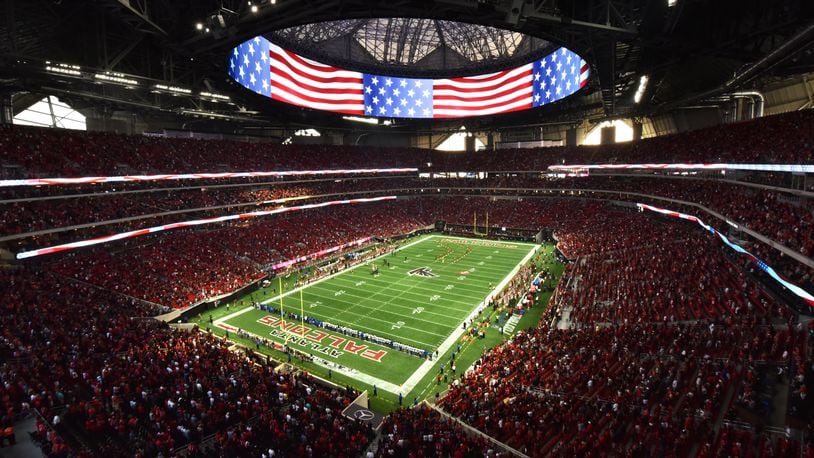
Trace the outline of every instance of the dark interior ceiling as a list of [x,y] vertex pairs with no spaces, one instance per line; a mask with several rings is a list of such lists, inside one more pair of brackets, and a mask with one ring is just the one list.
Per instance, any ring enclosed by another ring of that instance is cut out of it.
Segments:
[[341,68],[371,73],[416,77],[441,78],[483,74],[513,68],[535,60],[557,48],[546,40],[513,31],[464,22],[418,18],[366,18],[313,23],[281,29],[265,34],[269,40],[287,49],[317,61]]
[[[253,12],[247,0],[4,0],[0,32],[0,92],[53,92],[88,106],[141,111],[160,110],[171,115],[188,111],[217,113],[234,122],[263,125],[303,124],[324,125],[340,123],[339,116],[286,106],[259,98],[228,82],[225,71],[227,50],[245,39],[285,27],[327,20],[379,17],[413,17],[457,20],[519,31],[573,49],[588,59],[593,71],[589,86],[579,95],[543,109],[473,120],[480,127],[647,115],[662,112],[700,98],[751,87],[763,80],[814,71],[814,3],[810,0],[677,0],[673,7],[664,0],[450,0],[421,1],[321,0],[253,0],[258,12]],[[77,65],[97,71],[108,70],[171,84],[230,95],[232,104],[212,103],[193,98],[81,83],[69,77],[43,73],[41,63],[46,60]],[[649,75],[649,84],[640,104],[632,101],[641,75]],[[410,129],[426,126],[426,121],[409,123]],[[196,30],[195,23],[201,22],[210,32]]]

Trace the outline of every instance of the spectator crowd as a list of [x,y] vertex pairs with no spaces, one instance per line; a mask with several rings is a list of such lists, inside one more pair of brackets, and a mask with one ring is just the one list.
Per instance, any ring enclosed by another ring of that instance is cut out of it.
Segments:
[[[305,374],[280,372],[273,364],[230,351],[227,343],[206,333],[177,331],[146,317],[234,291],[265,276],[271,265],[367,237],[386,239],[444,222],[462,227],[489,224],[491,230],[552,228],[560,251],[571,260],[540,325],[485,353],[439,403],[460,421],[531,456],[814,456],[812,402],[806,391],[814,382],[811,341],[814,328],[760,283],[759,272],[695,226],[630,210],[631,200],[662,204],[661,197],[702,205],[807,257],[814,255],[814,207],[798,194],[712,179],[641,176],[599,176],[557,179],[539,176],[494,176],[481,180],[370,176],[348,179],[207,182],[207,186],[155,185],[72,187],[62,196],[59,190],[1,191],[0,234],[4,236],[90,223],[98,227],[23,240],[34,246],[146,226],[143,218],[101,226],[106,221],[177,211],[200,217],[249,208],[273,208],[265,201],[296,197],[314,200],[401,190],[399,200],[310,210],[277,217],[166,233],[58,256],[0,271],[4,299],[0,303],[0,426],[35,408],[41,415],[35,436],[49,456],[174,456],[182,447],[186,456],[361,456],[374,436],[365,426],[340,416],[352,393],[322,386]],[[422,150],[255,144],[220,141],[177,140],[14,127],[0,127],[3,178],[149,173],[327,169],[366,167],[414,167],[426,170],[541,170],[558,163],[673,162],[813,163],[814,157],[814,114],[810,110],[623,145],[452,155]],[[501,448],[430,409],[423,407],[395,412],[384,422],[376,456],[503,456]],[[744,237],[749,250],[810,291],[814,272],[775,249]],[[179,215],[150,218],[150,225],[178,221]],[[696,214],[695,206],[663,206]],[[776,432],[803,431],[804,436]]]
[[[0,369],[0,410],[4,420],[36,408],[54,428],[53,432],[41,427],[37,434],[50,456],[174,456],[174,451],[186,445],[187,456],[321,456],[354,457],[360,455],[372,437],[366,426],[343,418],[339,412],[353,399],[348,392],[323,387],[301,373],[281,373],[272,365],[229,350],[228,343],[208,334],[173,330],[156,321],[137,318],[158,313],[157,308],[122,296],[45,273],[25,270],[1,273],[3,284],[11,286],[2,303],[0,349],[4,362]],[[205,438],[213,438],[205,450],[199,447]]]

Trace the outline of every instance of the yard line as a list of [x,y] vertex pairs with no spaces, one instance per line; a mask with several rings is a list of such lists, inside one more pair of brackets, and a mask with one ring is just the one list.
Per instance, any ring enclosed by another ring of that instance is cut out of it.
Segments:
[[[343,313],[385,323],[392,326],[392,322],[373,317],[367,314],[358,313],[354,311],[346,309],[345,308],[331,318],[325,319],[319,318],[323,321],[327,321],[333,324],[341,324],[337,321],[341,321],[345,323],[356,323],[346,320],[342,320],[337,318],[339,314]],[[434,335],[438,337],[445,337],[445,335],[432,332],[421,329],[404,326],[405,329],[413,329],[418,332]],[[363,307],[377,312],[379,308]],[[333,299],[328,297],[319,295],[314,295],[324,299]],[[438,323],[419,319],[421,321],[432,324],[436,324]],[[320,307],[326,307],[326,304],[321,304]],[[392,313],[391,311],[386,313]]]
[[[516,256],[514,261],[501,263],[499,267],[487,267],[475,265],[462,265],[454,267],[448,265],[444,266],[426,266],[431,268],[433,273],[437,274],[441,278],[435,277],[433,279],[440,279],[446,276],[456,278],[463,272],[467,272],[466,276],[475,277],[479,277],[485,279],[492,278],[496,275],[500,275],[511,269],[519,260]],[[377,278],[372,276],[361,278],[351,275],[350,278],[354,278],[360,281],[383,281],[382,278],[386,278],[392,275],[403,275],[408,278],[415,278],[404,272],[394,272],[387,269],[383,269],[383,273]],[[474,268],[475,272],[468,272]]]
[[[451,290],[443,290],[447,283],[444,280],[444,284],[436,288],[426,288],[422,287],[418,284],[413,288],[423,291],[427,291],[433,294],[442,294],[444,295],[462,297],[467,301],[476,300],[481,300],[484,296],[480,294],[462,294],[458,292],[454,292]],[[350,280],[346,288],[360,288],[353,285],[357,282]],[[348,281],[342,278],[338,278],[333,280],[336,282],[343,281]],[[320,288],[328,288],[325,286],[320,286]],[[417,295],[422,293],[411,293]],[[365,284],[371,284],[373,283],[367,282]],[[386,283],[393,284],[390,282],[384,282]]]
[[[390,283],[391,287],[399,284],[407,280],[411,280],[411,277],[408,275],[405,277]],[[388,289],[386,288],[375,292],[367,298],[372,298],[380,294],[384,294],[388,293]],[[385,302],[385,304],[402,295],[403,293],[393,297],[389,300]],[[368,261],[365,265],[372,263],[375,259]],[[405,292],[411,290],[415,285],[409,287]],[[419,241],[427,240],[430,238],[427,238]],[[339,312],[340,315],[345,312]],[[326,288],[323,284],[322,288]]]
[[[436,364],[437,360],[432,361],[423,361],[416,371],[408,377],[404,385],[399,385],[382,380],[373,375],[360,372],[356,370],[336,365],[334,372],[343,373],[352,378],[371,384],[375,384],[380,388],[395,394],[402,393],[406,394],[413,390],[416,386]],[[430,310],[437,305],[436,311],[431,313],[428,309],[421,313],[436,317],[443,317],[451,320],[457,320],[455,325],[449,325],[450,332],[447,336],[434,332],[429,332],[406,325],[397,331],[404,331],[408,335],[415,337],[415,333],[444,337],[437,348],[439,353],[445,353],[453,346],[455,342],[464,332],[459,324],[464,320],[457,318],[458,313],[444,314],[438,314],[437,310],[441,310],[446,307],[453,311],[458,300],[447,298],[444,305],[435,303],[431,305],[425,303]],[[418,303],[410,297],[418,295],[417,291],[428,291],[425,283],[419,282],[408,287],[399,294],[382,304],[373,308],[364,301],[351,308],[357,308],[348,314],[352,316],[362,316],[356,311],[361,310],[374,310],[379,312],[383,315],[404,317],[409,322],[411,315],[402,314],[392,309],[399,310],[413,308],[405,304],[410,302]],[[358,268],[363,268],[374,262],[392,254],[386,253],[379,257],[345,270],[325,277],[314,282],[290,290],[263,301],[265,305],[284,298],[290,303],[295,299],[289,296],[296,293],[304,288],[314,287],[310,293],[315,298],[326,298],[318,293],[324,290],[332,290],[326,285],[321,285],[322,282],[350,272]],[[491,297],[503,290],[514,277],[522,265],[529,261],[537,250],[537,246],[528,244],[516,245],[521,250],[517,250],[517,255],[522,254],[522,248],[533,247],[519,263],[510,263],[508,258],[504,261],[507,265],[505,269],[497,269],[510,272],[500,282],[496,288],[492,289],[486,297]],[[457,280],[448,282],[463,291],[468,287],[467,283],[485,282],[495,277],[490,271],[494,270],[495,265],[501,264],[503,260],[493,258],[484,266],[475,266],[477,271],[466,276],[467,281]],[[366,314],[363,317],[371,320],[371,326],[366,326],[382,337],[399,336],[393,339],[399,341],[414,342],[419,344],[418,348],[434,347],[438,344],[431,344],[395,334],[389,330],[380,330],[376,327],[383,323],[389,328],[391,323]],[[432,268],[445,275],[449,272],[461,270],[470,265],[481,260],[481,256],[468,259],[455,264],[432,264]],[[399,251],[414,247],[425,241],[433,240],[437,237],[461,239],[473,242],[472,239],[457,237],[449,237],[430,235],[411,242],[394,250]],[[485,299],[478,295],[482,300],[475,308],[466,307],[472,311],[466,318],[468,320],[472,319],[488,305]],[[412,316],[413,324],[430,323],[438,327],[448,327],[439,319],[431,322],[416,316]],[[217,324],[252,310],[252,306],[234,313],[216,321]],[[329,301],[331,305],[321,303],[320,307],[328,311],[336,310],[337,304],[332,294]],[[494,247],[487,244],[481,244],[474,241],[471,245],[478,248],[504,249],[501,247]],[[345,294],[350,297],[366,299],[372,296],[361,297],[354,293],[360,290],[357,287],[355,292]],[[367,282],[374,283],[373,287],[385,281],[381,279],[372,281],[365,278]],[[400,270],[392,273],[404,272],[400,260],[397,265]],[[390,303],[400,296],[402,304]],[[344,284],[345,279],[350,277],[340,277],[337,283]],[[452,295],[449,291],[435,291],[441,294],[448,293]],[[393,285],[399,282],[388,282],[388,285]],[[391,305],[387,309],[383,309],[386,305]],[[405,254],[411,257],[408,250]],[[500,245],[504,242],[496,242]],[[419,248],[411,248],[415,251]],[[496,257],[497,255],[489,254]]]
[[[408,329],[436,336],[435,341],[429,343],[422,340],[418,340],[403,336],[393,332],[389,328],[393,322],[370,317],[374,321],[380,321],[387,324],[384,329],[369,324],[363,331],[368,334],[373,334],[383,338],[390,338],[395,341],[408,341],[412,344],[418,344],[423,346],[419,348],[430,347],[435,348],[438,342],[445,335],[406,326],[403,326],[402,329]],[[352,327],[353,322],[346,320],[325,319],[321,316],[309,315],[308,316],[316,318],[322,321],[329,322],[339,326]],[[336,307],[323,304],[319,306],[330,309],[334,309]],[[359,315],[355,313],[350,313],[353,315]],[[366,317],[367,315],[362,315]]]
[[[378,311],[377,306],[369,306],[356,303],[350,306],[353,307],[361,308],[374,311]],[[343,308],[339,308],[339,312],[345,311],[352,315],[368,317],[368,315],[360,313]],[[333,301],[333,298],[329,296],[325,296],[311,293],[316,297]],[[319,306],[321,308],[330,308],[334,309],[341,306],[337,305],[329,307],[324,303]],[[390,311],[382,311],[385,313],[396,315],[404,317],[404,314]],[[438,322],[416,318],[418,320],[430,324],[438,324]],[[324,320],[322,321],[327,321],[334,322],[338,314]],[[416,307],[402,306],[402,308],[406,308],[411,310]],[[439,315],[448,318],[448,315]],[[312,316],[317,317],[317,315],[309,315]],[[341,321],[350,322],[346,320]],[[453,324],[449,326],[455,326]]]
[[[358,306],[365,308],[371,309],[375,306],[371,305],[369,306],[365,304],[367,301],[367,297],[347,292],[342,296],[348,296],[361,299],[363,302],[355,302],[349,305],[353,307]],[[472,309],[472,305],[466,305],[468,306],[452,307],[454,311],[463,311],[467,312]],[[390,304],[400,308],[412,311],[416,307],[412,306],[399,304]],[[428,301],[426,300],[421,300],[421,301],[409,299],[410,302],[418,304],[418,306],[427,305]],[[448,317],[448,314],[441,314],[433,312],[429,312],[425,311],[424,313],[428,313],[444,317]],[[316,293],[312,293],[313,289],[305,294],[313,294],[319,297],[325,297]],[[320,305],[324,307],[324,304]]]
[[[389,304],[394,300],[399,298],[404,294],[408,292],[412,289],[412,286],[407,289],[407,290],[403,291],[400,293],[393,296],[387,301],[381,304],[373,310],[374,312],[378,311],[383,307]],[[442,335],[440,335],[441,338],[445,337]],[[356,322],[353,323],[356,324]],[[341,311],[340,314],[342,313]]]
[[[453,316],[440,314],[436,315],[447,320],[439,320],[431,321],[418,318],[418,320],[432,325],[441,325],[450,327],[454,327],[458,323],[459,319]],[[320,308],[340,311],[342,310],[340,305],[326,304],[320,304]],[[403,318],[406,316],[413,316],[411,315],[406,315],[398,312],[386,310],[382,310],[381,313],[389,315],[394,315],[399,318]],[[308,315],[322,320],[324,315],[318,312],[313,315]],[[342,323],[349,323],[351,321],[341,320]],[[365,306],[362,308],[371,309],[371,307]],[[453,323],[447,324],[446,322],[451,320]],[[388,334],[394,334],[388,330]],[[365,326],[368,328],[372,328],[372,326]],[[429,313],[426,310],[422,313]]]
[[[396,295],[391,297],[389,300],[383,303],[378,307],[374,311],[378,310],[385,305],[389,304],[395,299],[400,297],[416,287],[418,285],[411,285],[407,290],[403,291]],[[396,281],[389,284],[392,286],[402,283],[405,279],[409,279],[411,277],[407,276],[404,278]],[[387,288],[374,293],[373,295],[369,296],[371,298],[377,295],[382,294],[387,292]],[[422,242],[434,238],[434,235],[426,238],[418,241],[418,242]],[[364,264],[365,265],[371,263],[380,258],[380,257],[371,260]],[[346,311],[342,311],[337,315],[341,315],[343,313],[347,313],[347,309]],[[501,272],[505,269],[500,269]],[[381,256],[388,256],[386,254]],[[360,266],[356,266],[355,268]]]
[[[493,262],[488,265],[478,265],[474,263],[462,263],[457,265],[434,263],[428,263],[425,265],[417,268],[426,267],[430,268],[433,273],[446,275],[457,276],[457,272],[465,271],[474,268],[476,272],[487,273],[491,275],[503,273],[506,269],[510,269],[519,258],[516,256],[511,259],[499,262]],[[387,269],[383,269],[385,276],[389,274],[402,274],[401,272],[393,272]],[[406,272],[402,273],[409,278],[412,277]],[[376,279],[372,276],[368,276],[367,279]]]
[[[435,365],[436,361],[425,361],[408,379],[402,386],[404,392],[409,393]],[[511,280],[519,271],[522,265],[528,262],[538,250],[535,245],[527,254],[508,274],[497,286],[494,290],[492,294],[496,294],[506,287]],[[441,343],[437,350],[440,355],[446,353],[452,346],[463,334],[464,330],[459,326]],[[475,317],[477,313],[484,309],[487,304],[481,302],[467,319],[468,321]]]
[[[285,297],[297,292],[304,288],[321,283],[351,270],[367,265],[375,259],[380,259],[381,257],[390,255],[390,253],[386,253],[367,262],[352,267],[348,269],[334,273],[310,283],[291,289],[284,293],[265,300],[260,303],[264,304],[268,304],[275,301],[279,301],[280,297]],[[223,317],[215,321],[215,324],[228,320],[254,309],[252,306],[247,306],[246,308]],[[397,252],[427,240],[434,238],[436,235],[429,235],[397,248],[392,252]]]
[[[339,313],[332,317],[335,320],[341,320],[342,313],[348,313],[352,315],[358,316],[353,308],[362,308],[370,310],[374,312],[381,311],[382,307],[389,305],[398,308],[411,310],[415,307],[391,303],[395,299],[400,298],[406,295],[419,296],[411,290],[418,289],[427,291],[417,283],[400,292],[389,300],[375,307],[368,306],[365,302],[371,298],[389,290],[385,289],[376,292],[371,296],[364,297],[356,295],[352,293],[345,293],[349,296],[358,298],[363,300],[363,302],[352,304],[347,308],[342,309]],[[457,300],[450,303],[448,301],[448,306],[459,312],[471,311],[471,307],[464,304],[465,310],[455,307]],[[330,296],[324,296],[312,292],[316,289],[329,289],[324,285],[311,289],[312,295],[332,301]],[[502,273],[506,269],[488,269],[481,267],[480,270],[501,271]],[[388,310],[384,312],[390,315],[395,315],[398,317],[397,313]],[[344,281],[347,277],[336,278],[335,282]],[[369,279],[364,282],[379,283],[377,280]],[[350,322],[355,326],[361,319],[357,319]],[[398,280],[396,283],[390,282],[389,285],[395,285],[400,283],[404,280]],[[422,321],[426,321],[420,318],[412,317],[413,320]],[[446,292],[449,295],[458,295],[460,294]],[[348,279],[349,282],[355,283],[354,279]],[[475,298],[479,299],[484,296],[477,295]],[[431,292],[439,292],[438,290],[432,289]],[[470,296],[465,296],[469,299],[475,299]],[[451,266],[444,266],[448,268],[455,268]],[[451,316],[451,318],[457,318],[457,316]],[[421,303],[427,303],[422,300]],[[329,290],[329,293],[334,290]],[[427,311],[429,313],[436,313]]]
[[[413,288],[409,287],[407,289],[402,291],[398,294],[394,296],[390,296],[390,299],[386,301],[378,306],[371,309],[375,312],[382,305],[389,303],[394,299],[401,297],[404,294]],[[375,292],[369,296],[364,299],[372,300],[376,296],[382,294],[392,293],[393,292],[385,288]],[[393,286],[397,285],[405,279],[401,279],[390,284]],[[337,314],[337,317],[343,313],[347,313],[347,309],[346,311],[342,311]],[[320,288],[326,288],[323,284]],[[409,279],[409,277],[406,278]]]

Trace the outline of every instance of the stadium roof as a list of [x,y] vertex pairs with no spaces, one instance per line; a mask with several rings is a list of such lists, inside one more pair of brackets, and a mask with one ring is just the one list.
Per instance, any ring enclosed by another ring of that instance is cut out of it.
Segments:
[[513,67],[535,59],[552,46],[548,41],[515,31],[477,24],[446,20],[422,18],[390,17],[383,18],[347,19],[304,24],[273,31],[267,35],[270,40],[302,55],[343,68],[386,74],[433,76],[460,76],[470,73],[481,73]]
[[[226,72],[228,50],[256,35],[287,37],[316,52],[333,52],[336,60],[344,56],[330,47],[350,43],[367,54],[356,62],[371,65],[430,65],[434,55],[442,52],[461,66],[487,68],[494,56],[519,59],[548,43],[574,50],[592,66],[589,84],[579,95],[549,108],[479,119],[467,128],[577,121],[584,119],[648,116],[728,92],[753,88],[758,83],[814,71],[814,2],[807,0],[433,0],[422,1],[388,0],[96,0],[75,2],[44,0],[6,0],[0,32],[0,91],[15,93],[15,111],[41,99],[46,94],[56,95],[76,108],[123,109],[170,116],[188,113],[213,113],[239,123],[310,126],[335,124],[338,117],[263,101],[229,82]],[[80,66],[89,79],[45,72],[45,60]],[[147,89],[157,86],[189,88],[192,95]],[[230,103],[196,96],[203,92],[229,95]],[[638,104],[634,97],[644,74],[650,80]],[[457,30],[444,31],[447,21],[463,21]],[[125,80],[144,82],[137,87],[118,84]],[[116,72],[104,80],[93,76],[102,72]],[[468,40],[446,39],[460,36],[467,33]],[[312,23],[328,24],[322,31]],[[372,40],[390,34],[386,41]],[[327,38],[315,46],[312,41]]]

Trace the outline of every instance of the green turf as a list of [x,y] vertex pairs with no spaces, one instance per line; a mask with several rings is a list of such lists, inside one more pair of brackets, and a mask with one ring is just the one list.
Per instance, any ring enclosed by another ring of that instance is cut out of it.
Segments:
[[[435,351],[491,291],[507,278],[536,245],[522,243],[453,238],[436,235],[409,240],[394,254],[381,257],[326,279],[305,286],[301,291],[305,315],[429,351]],[[349,385],[372,392],[373,384],[378,384],[378,394],[374,403],[386,410],[397,405],[399,391],[403,394],[405,403],[432,397],[446,388],[453,378],[448,369],[451,355],[461,345],[456,361],[459,375],[487,349],[502,342],[504,338],[497,326],[487,331],[485,338],[470,342],[449,339],[452,346],[418,372],[425,360],[407,353],[335,332],[317,342],[318,333],[328,331],[306,323],[305,339],[295,335],[289,346],[316,356],[315,362],[303,362],[294,358],[293,363],[317,375],[343,385]],[[232,340],[254,347],[252,343],[233,334],[237,328],[276,342],[284,342],[293,336],[257,321],[267,316],[271,323],[279,325],[279,315],[245,306],[251,298],[247,296],[232,303],[229,310],[222,306],[210,312],[216,325],[210,327],[208,316],[199,317],[198,323],[222,336],[227,331],[218,325],[233,329],[229,336]],[[283,307],[286,312],[300,312],[300,291],[293,288],[293,275],[283,286]],[[253,293],[251,299],[263,301],[279,310],[278,284],[276,280],[267,289]],[[517,329],[536,325],[547,299],[545,294],[539,306],[524,317]],[[357,345],[365,347],[364,353],[386,351],[379,361],[361,357],[359,347],[348,350],[343,339],[349,339]],[[553,246],[541,246],[535,260],[538,266],[545,265],[556,273],[556,263],[542,261],[542,254],[550,255]],[[269,347],[260,346],[259,351],[284,362],[288,355]],[[436,382],[441,362],[447,365],[448,382]],[[435,276],[410,276],[407,271],[427,267]],[[488,309],[477,320],[489,317],[495,322],[497,316]],[[286,318],[285,326],[299,325],[300,321]],[[409,391],[401,387],[415,373]],[[371,275],[372,263],[379,267],[379,276]],[[425,374],[418,382],[418,374]]]
[[[430,237],[395,253],[358,266],[328,280],[308,286],[303,292],[303,299],[305,315],[335,324],[363,331],[421,349],[434,350],[490,292],[490,285],[495,286],[529,253],[530,245],[500,243],[514,248],[499,248],[475,245],[481,241],[455,239],[443,237]],[[289,294],[284,298],[282,309],[300,312],[300,299],[298,294]],[[408,276],[407,271],[428,266],[435,277]],[[377,264],[380,272],[378,276],[371,275],[371,264]],[[269,301],[270,305],[280,308],[279,301]],[[435,258],[450,252],[442,261]]]
[[[320,358],[346,366],[368,374],[375,374],[377,378],[397,384],[402,383],[408,375],[415,371],[424,360],[418,357],[357,338],[349,338],[356,344],[363,345],[375,351],[383,350],[387,352],[380,362],[373,361],[348,351],[343,351],[345,342],[338,341],[347,337],[339,333],[320,329],[318,330],[332,336],[339,349],[327,344],[329,337],[321,344],[306,338],[304,344],[291,342],[303,342],[299,335],[280,333],[283,337],[270,335],[271,328],[256,321],[271,314],[276,320],[279,316],[256,310],[252,310],[245,314],[229,319],[225,323],[256,335],[265,337],[280,343],[288,343],[291,348],[310,353]],[[321,348],[343,353],[339,356],[332,356],[313,351],[312,344],[317,344]],[[318,329],[314,326],[306,325],[309,329]],[[316,331],[311,331],[305,335],[314,335]],[[294,324],[301,324],[298,320]]]

